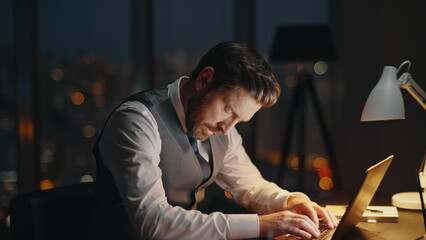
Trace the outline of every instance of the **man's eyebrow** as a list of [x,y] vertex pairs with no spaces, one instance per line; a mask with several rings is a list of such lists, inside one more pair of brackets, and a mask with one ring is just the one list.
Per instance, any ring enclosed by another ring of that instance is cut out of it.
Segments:
[[243,119],[242,119],[240,115],[233,109],[235,108],[233,108],[229,105],[227,105],[231,110],[234,116],[238,119],[239,119],[239,122],[246,122],[249,120]]

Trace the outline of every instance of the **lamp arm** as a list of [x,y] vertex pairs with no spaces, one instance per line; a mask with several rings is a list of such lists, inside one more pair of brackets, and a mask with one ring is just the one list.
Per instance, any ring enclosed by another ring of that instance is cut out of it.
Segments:
[[426,94],[424,90],[415,82],[410,73],[406,72],[402,74],[398,80],[398,83],[399,87],[404,89],[408,91],[425,110],[426,110]]

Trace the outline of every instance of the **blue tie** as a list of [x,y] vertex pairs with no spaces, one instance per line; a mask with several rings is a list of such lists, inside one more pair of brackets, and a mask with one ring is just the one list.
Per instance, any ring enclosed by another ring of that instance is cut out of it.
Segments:
[[211,175],[211,168],[209,164],[202,156],[199,152],[199,151],[196,139],[195,139],[191,136],[188,134],[187,133],[189,141],[196,156],[200,165],[202,172],[202,183],[204,183],[208,180]]

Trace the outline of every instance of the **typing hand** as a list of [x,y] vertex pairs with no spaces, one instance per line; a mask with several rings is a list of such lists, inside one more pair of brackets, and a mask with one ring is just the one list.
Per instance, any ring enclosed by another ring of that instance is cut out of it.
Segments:
[[318,226],[319,222],[318,217],[322,218],[329,228],[333,228],[337,227],[338,223],[337,219],[333,213],[327,209],[320,206],[316,203],[306,199],[295,196],[290,196],[287,201],[287,205],[291,211],[300,214],[306,215]]
[[318,224],[314,223],[308,216],[296,213],[287,210],[280,212],[259,216],[260,232],[260,237],[270,237],[271,235],[275,236],[287,234],[291,234],[299,236],[308,239],[312,237],[318,237],[320,234],[318,227]]

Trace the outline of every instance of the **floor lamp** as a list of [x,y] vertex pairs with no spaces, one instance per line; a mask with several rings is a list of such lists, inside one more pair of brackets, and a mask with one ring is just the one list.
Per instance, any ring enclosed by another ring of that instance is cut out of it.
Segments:
[[[313,107],[315,115],[320,127],[321,132],[329,159],[333,175],[335,189],[339,189],[339,180],[336,163],[331,141],[313,82],[312,74],[303,70],[296,73],[296,78],[297,82],[292,95],[287,122],[285,129],[281,152],[282,154],[276,183],[280,186],[285,174],[286,160],[290,153],[292,137],[295,130],[294,125],[296,119],[299,124],[297,130],[296,152],[299,159],[298,164],[298,172],[297,183],[298,190],[302,191],[304,184],[306,140],[306,129],[307,106],[309,98]],[[270,56],[270,62],[297,63],[302,65],[316,61],[328,61],[337,59],[333,46],[329,29],[327,26],[310,26],[281,26],[277,28]]]

